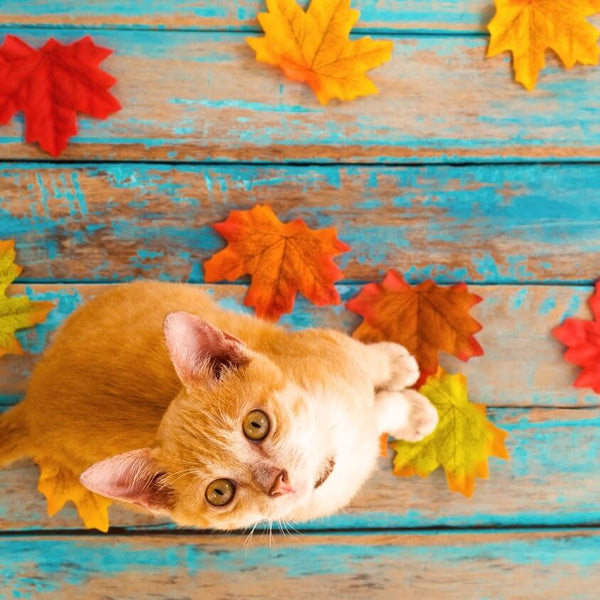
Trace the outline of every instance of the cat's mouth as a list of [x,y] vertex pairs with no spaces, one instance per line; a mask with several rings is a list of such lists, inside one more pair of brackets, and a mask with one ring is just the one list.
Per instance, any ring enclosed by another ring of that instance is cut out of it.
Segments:
[[334,468],[336,463],[335,461],[335,457],[330,457],[327,462],[324,472],[314,485],[314,489],[319,488],[328,478],[332,472]]

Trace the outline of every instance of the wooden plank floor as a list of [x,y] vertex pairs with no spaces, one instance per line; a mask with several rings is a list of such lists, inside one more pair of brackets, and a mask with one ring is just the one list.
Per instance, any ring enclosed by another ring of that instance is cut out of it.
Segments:
[[[234,210],[268,202],[283,220],[301,217],[312,227],[335,226],[352,249],[338,260],[346,275],[338,286],[344,302],[393,266],[415,283],[429,277],[442,284],[464,281],[485,300],[472,311],[485,327],[478,337],[486,354],[465,364],[444,357],[445,367],[466,373],[473,400],[490,405],[490,419],[509,433],[510,462],[491,460],[491,480],[478,483],[471,501],[450,492],[440,472],[424,480],[393,477],[389,459],[381,459],[376,473],[346,511],[333,517],[298,526],[293,538],[276,533],[222,535],[179,529],[165,522],[112,506],[108,535],[83,530],[72,506],[50,519],[36,487],[37,469],[25,461],[0,472],[0,598],[216,598],[385,598],[596,598],[600,580],[600,395],[570,386],[578,370],[561,360],[563,349],[549,332],[567,316],[590,317],[587,299],[600,272],[600,68],[560,69],[552,56],[533,94],[512,83],[508,56],[485,61],[485,26],[493,13],[492,0],[352,0],[363,13],[357,31],[395,40],[393,60],[371,73],[380,95],[321,108],[310,90],[255,60],[243,38],[257,30],[255,13],[264,6],[260,0],[150,0],[128,4],[114,0],[3,0],[0,5],[0,34],[15,34],[36,45],[50,36],[67,42],[88,34],[116,51],[104,67],[120,79],[114,90],[125,108],[105,122],[80,119],[80,132],[58,161],[22,142],[22,118],[0,128],[0,239],[15,238],[24,273],[10,291],[57,303],[46,323],[18,335],[28,354],[0,358],[0,411],[23,396],[31,369],[61,322],[80,304],[106,286],[141,277],[193,282],[205,288],[227,307],[240,310],[245,284],[206,285],[201,264],[224,244],[209,226]],[[282,319],[288,327],[329,326],[351,332],[360,320],[342,306],[317,308],[300,299],[293,314]]]
[[[512,82],[509,59],[484,60],[487,39],[481,36],[389,35],[395,40],[392,60],[373,72],[372,79],[385,94],[322,107],[305,84],[284,81],[275,67],[257,63],[243,33],[169,30],[139,32],[119,29],[94,31],[94,40],[116,51],[107,64],[119,80],[114,89],[125,107],[106,121],[83,120],[76,141],[63,153],[62,159],[119,160],[218,161],[333,163],[495,162],[533,160],[594,160],[600,157],[600,116],[595,99],[600,95],[600,70],[579,66],[565,72],[552,58],[537,90],[529,95]],[[16,118],[0,134],[0,158],[39,158],[43,156],[34,146],[20,144],[22,123]],[[10,28],[29,43],[39,44],[52,35],[65,42],[77,39],[85,30]]]

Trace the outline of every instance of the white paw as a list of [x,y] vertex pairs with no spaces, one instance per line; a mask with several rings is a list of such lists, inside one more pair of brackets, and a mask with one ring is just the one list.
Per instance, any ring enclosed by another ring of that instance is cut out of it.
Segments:
[[414,390],[406,390],[398,392],[384,390],[376,394],[376,406],[379,433],[387,433],[397,439],[416,443],[433,432],[438,422],[438,412],[428,399]]
[[400,391],[415,384],[419,378],[420,374],[419,368],[415,359],[404,346],[391,342],[380,342],[375,344],[378,348],[383,351],[389,356],[391,365],[391,372],[390,379],[380,387],[386,390]]

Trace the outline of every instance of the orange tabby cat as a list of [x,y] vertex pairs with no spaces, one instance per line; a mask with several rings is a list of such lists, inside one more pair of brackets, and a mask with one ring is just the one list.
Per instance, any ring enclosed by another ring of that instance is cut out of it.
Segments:
[[330,514],[348,504],[373,469],[378,452],[378,435],[386,431],[399,438],[417,440],[430,433],[437,423],[437,412],[426,398],[406,388],[419,378],[416,363],[403,347],[392,343],[365,345],[341,333],[320,329],[292,332],[253,317],[225,311],[192,285],[148,282],[118,285],[80,308],[62,326],[34,372],[24,401],[0,417],[0,467],[26,455],[38,460],[51,459],[73,485],[82,485],[96,494],[164,514],[180,525],[228,529],[285,519],[300,521]]

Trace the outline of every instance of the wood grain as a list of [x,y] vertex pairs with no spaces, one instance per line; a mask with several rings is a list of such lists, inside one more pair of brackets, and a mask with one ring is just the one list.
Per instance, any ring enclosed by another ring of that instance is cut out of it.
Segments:
[[[20,0],[3,0],[0,10],[0,21],[7,26],[23,25],[34,26],[52,25],[78,27],[124,28],[203,29],[234,31],[258,29],[256,15],[266,4],[261,0],[196,0],[192,3],[187,0],[172,0],[167,4],[162,0],[146,0],[142,5],[135,2],[124,3],[113,0],[90,0],[83,5],[77,0],[29,0],[25,4]],[[396,0],[355,0],[352,5],[360,10],[361,17],[354,31],[432,31],[482,33],[493,12],[493,5],[486,0],[404,0],[400,2]],[[298,4],[305,6],[309,3],[305,0],[300,0]]]
[[[337,516],[295,526],[300,530],[329,529],[448,527],[583,525],[600,524],[600,507],[594,499],[600,497],[600,479],[591,474],[600,457],[600,439],[597,434],[600,423],[600,409],[494,409],[489,412],[494,423],[508,431],[507,447],[511,456],[510,462],[490,458],[490,481],[477,480],[474,498],[470,499],[449,491],[443,473],[438,471],[428,478],[398,478],[391,473],[391,459],[381,459],[378,468],[347,510]],[[47,517],[44,498],[36,491],[38,469],[26,460],[0,472],[0,531],[29,531],[65,529],[81,529],[82,525],[71,504],[52,518]],[[173,529],[167,522],[114,506],[110,510],[111,527],[138,529]]]
[[176,600],[191,598],[240,599],[261,599],[267,596],[289,598],[420,599],[546,598],[595,598],[600,579],[599,531],[594,529],[527,532],[353,535],[311,535],[293,539],[277,537],[271,549],[266,539],[254,538],[248,550],[243,547],[244,536],[179,536],[171,538],[155,536],[102,538],[71,536],[40,538],[9,537],[0,539],[0,551],[6,559],[0,567],[0,573],[6,593],[23,599],[79,599],[84,588],[86,599],[110,598],[129,599],[150,598]]
[[[528,93],[512,81],[509,57],[484,60],[486,40],[478,37],[421,36],[414,38],[396,37],[392,60],[371,74],[382,93],[348,103],[320,106],[308,86],[286,80],[278,69],[256,62],[242,34],[154,31],[140,33],[119,30],[94,33],[96,42],[114,49],[116,54],[104,63],[107,70],[119,79],[114,91],[125,107],[106,121],[80,119],[80,131],[61,159],[128,160],[290,162],[377,162],[398,163],[593,160],[600,158],[600,116],[595,100],[600,94],[600,69],[581,67],[563,71],[552,58],[535,92]],[[19,118],[1,129],[0,158],[49,159],[38,148],[22,143],[23,125]],[[38,44],[57,31],[14,29],[30,43]],[[59,38],[66,42],[80,37],[85,31],[60,32]]]
[[[589,390],[577,390],[571,386],[579,370],[562,359],[564,347],[552,337],[551,330],[567,316],[574,315],[589,319],[590,313],[586,302],[592,288],[571,286],[471,286],[485,301],[473,309],[473,314],[485,327],[477,336],[485,351],[485,355],[463,363],[450,357],[442,356],[441,363],[451,370],[463,372],[468,378],[470,394],[473,401],[493,406],[599,406],[598,396]],[[79,304],[99,292],[103,286],[91,285],[37,285],[15,286],[8,292],[16,294],[27,292],[34,299],[49,300],[57,304],[45,323],[19,333],[19,337],[28,353],[23,356],[5,356],[0,363],[0,405],[13,404],[23,393],[33,365],[50,339],[53,331]],[[282,323],[295,328],[315,326],[331,327],[351,333],[360,321],[358,316],[346,310],[343,305],[318,308],[299,298],[293,313],[283,318]],[[246,288],[242,285],[206,285],[206,289],[230,309],[240,310]],[[358,293],[360,286],[338,286],[344,302]]]
[[[513,81],[509,55],[485,61],[486,25],[494,11],[492,0],[354,0],[362,15],[355,32],[394,39],[394,59],[370,74],[381,94],[348,103],[321,107],[308,87],[286,80],[279,70],[257,63],[243,38],[257,30],[256,16],[263,0],[146,0],[140,3],[111,0],[1,0],[0,29],[40,46],[50,35],[67,42],[91,33],[96,42],[116,50],[103,67],[119,79],[114,91],[125,108],[105,122],[80,118],[80,132],[58,162],[24,142],[21,116],[0,129],[0,171],[0,239],[16,238],[24,276],[10,291],[57,302],[46,323],[18,334],[29,355],[0,360],[0,410],[19,401],[33,366],[56,328],[81,302],[101,291],[101,283],[144,277],[203,282],[201,263],[223,244],[208,226],[235,209],[269,202],[284,220],[303,217],[311,227],[335,226],[354,251],[340,258],[347,278],[339,288],[345,301],[358,292],[358,282],[379,279],[389,266],[404,271],[412,282],[432,278],[441,283],[467,280],[486,300],[472,311],[485,327],[478,336],[486,354],[465,364],[444,357],[443,365],[468,375],[471,400],[491,405],[490,419],[508,432],[509,462],[490,460],[491,480],[478,482],[471,501],[450,492],[440,471],[425,480],[394,478],[386,458],[344,514],[301,526],[304,535],[294,537],[255,535],[245,550],[245,535],[222,536],[176,529],[169,523],[113,506],[111,535],[85,534],[71,505],[50,520],[36,487],[37,471],[27,460],[0,472],[0,598],[107,599],[169,598],[259,599],[264,597],[369,599],[596,598],[600,582],[600,480],[594,470],[600,459],[600,405],[597,395],[571,387],[578,369],[565,363],[550,330],[570,314],[589,318],[587,303],[600,255],[600,154],[599,69],[579,67],[566,72],[552,56],[535,92],[529,94]],[[318,309],[302,300],[284,322],[290,327],[329,326],[352,332],[359,319],[341,306]],[[243,284],[204,286],[228,308],[239,309],[245,290]]]
[[30,282],[75,281],[106,282],[141,277],[202,282],[202,263],[223,246],[223,241],[209,225],[225,219],[231,210],[247,209],[257,203],[270,204],[284,222],[301,217],[313,228],[336,226],[340,237],[352,250],[337,259],[345,274],[345,281],[379,280],[390,266],[402,271],[411,282],[432,278],[441,283],[464,281],[488,283],[536,282],[594,282],[600,260],[600,173],[595,165],[508,165],[395,167],[179,165],[127,164],[60,165],[0,163],[0,238],[16,238],[19,263],[26,267],[22,277]]

